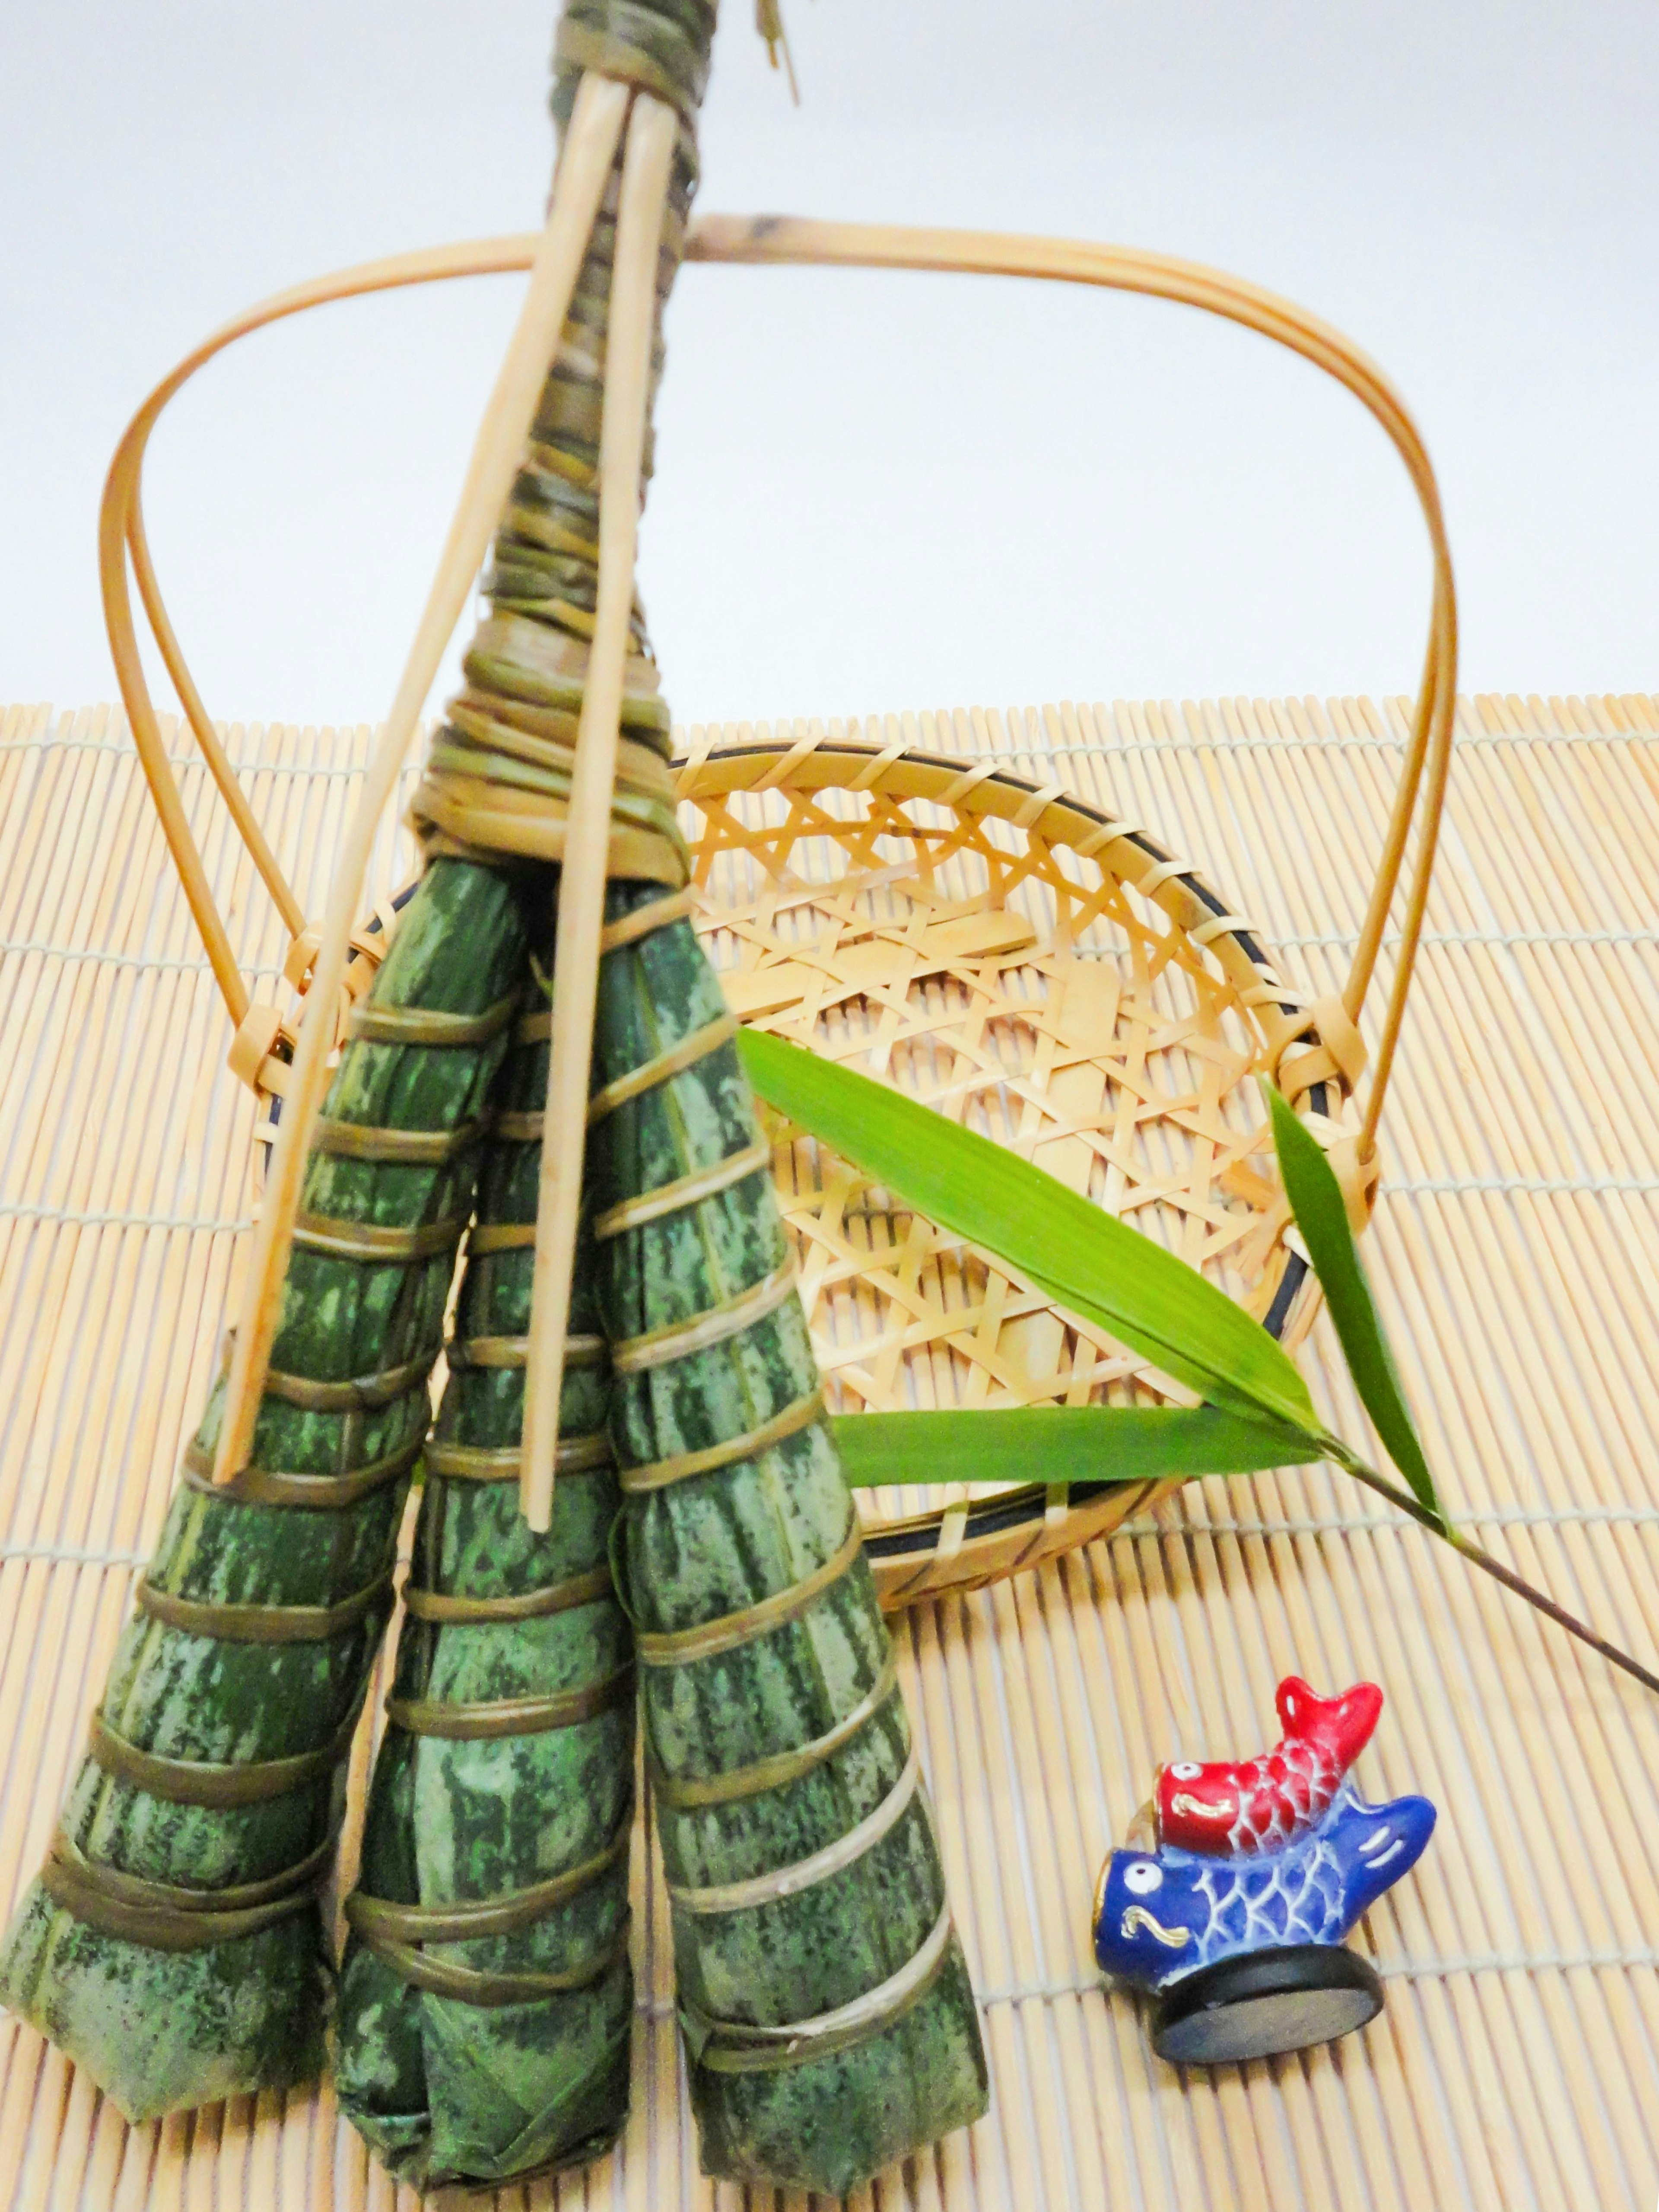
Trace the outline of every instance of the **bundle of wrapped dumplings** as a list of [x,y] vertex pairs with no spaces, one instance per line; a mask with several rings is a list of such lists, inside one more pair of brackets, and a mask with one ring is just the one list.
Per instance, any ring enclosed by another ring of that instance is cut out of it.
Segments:
[[[216,1466],[227,1391],[222,1376],[190,1449],[49,1854],[0,1949],[0,1999],[64,2048],[134,2120],[313,2077],[331,2055],[342,2107],[390,2171],[416,2187],[503,2182],[600,2156],[625,2124],[635,2010],[628,1913],[637,1775],[643,1775],[668,1879],[678,2015],[707,2172],[838,2195],[985,2109],[986,2061],[894,1661],[825,1408],[731,1015],[695,933],[668,763],[670,720],[637,603],[623,669],[584,1145],[580,1216],[559,1387],[553,1504],[543,1531],[520,1509],[543,1147],[554,1042],[558,890],[595,635],[611,316],[629,161],[644,115],[670,147],[656,203],[649,388],[661,370],[660,315],[686,237],[714,0],[569,0],[556,33],[555,107],[568,161],[584,79],[624,87],[629,109],[496,544],[480,624],[414,801],[425,867],[350,1030],[311,1136],[277,1320],[245,1465]],[[392,1680],[337,1978],[324,1899],[344,1811],[346,1757],[397,1598],[393,1570],[410,1481],[422,1486]],[[448,1373],[434,1424],[430,1382],[441,1352]]]

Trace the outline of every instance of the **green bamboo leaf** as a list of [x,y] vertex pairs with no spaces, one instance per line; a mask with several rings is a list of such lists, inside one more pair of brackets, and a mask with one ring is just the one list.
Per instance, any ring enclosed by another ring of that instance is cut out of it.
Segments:
[[759,1096],[939,1225],[999,1255],[1061,1306],[1102,1326],[1204,1398],[1248,1419],[1264,1415],[1305,1434],[1320,1431],[1304,1382],[1286,1354],[1257,1322],[1192,1267],[1016,1154],[894,1090],[782,1040],[752,1030],[739,1033],[744,1061]]
[[1340,1184],[1322,1148],[1279,1090],[1264,1080],[1283,1182],[1358,1391],[1383,1443],[1419,1501],[1445,1527],[1446,1517],[1424,1455],[1355,1243]]
[[1315,1461],[1322,1448],[1310,1437],[1210,1408],[1088,1407],[1064,1408],[978,1408],[851,1414],[834,1419],[834,1435],[848,1480],[854,1487],[963,1482],[1140,1482],[1151,1479],[1249,1473]]

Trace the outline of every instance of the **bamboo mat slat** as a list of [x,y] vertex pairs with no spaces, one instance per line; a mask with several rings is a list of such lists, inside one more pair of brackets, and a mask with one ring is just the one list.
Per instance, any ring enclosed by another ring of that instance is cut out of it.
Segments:
[[[901,1616],[897,1644],[987,2030],[995,2101],[987,2121],[854,2198],[856,2211],[1435,2212],[1650,2212],[1659,2196],[1659,1708],[1328,1468],[1188,1486],[1168,1508],[1036,1574]],[[1462,701],[1446,836],[1401,1060],[1384,1124],[1385,1183],[1367,1253],[1431,1457],[1455,1511],[1498,1554],[1651,1661],[1659,1644],[1659,702],[1632,696]],[[247,1199],[252,1099],[223,1069],[227,1029],[117,713],[0,708],[0,1906],[8,1910],[37,1863],[210,1370]],[[1386,1976],[1389,2006],[1372,2028],[1328,2051],[1183,2078],[1152,2059],[1133,2001],[1103,1989],[1090,1960],[1093,1876],[1167,1756],[1247,1753],[1271,1740],[1273,1685],[1292,1668],[1329,1691],[1373,1675],[1389,1701],[1357,1779],[1373,1797],[1422,1789],[1442,1810],[1429,1853],[1355,1938]],[[1311,699],[1099,706],[879,719],[860,735],[998,755],[1147,825],[1249,915],[1311,994],[1336,989],[1356,936],[1400,757],[1406,702]],[[412,2212],[320,2094],[248,2100],[134,2130],[34,2034],[0,2018],[0,2201],[58,2212],[214,2206],[216,2212]],[[698,2178],[674,2029],[659,1867],[641,1850],[634,1874],[641,1950],[635,2115],[621,2153],[582,2175],[500,2194],[501,2206],[606,2212],[805,2212],[806,2202],[714,2188]],[[319,912],[371,732],[237,726],[226,741],[308,912]],[[200,768],[182,768],[185,802],[246,969],[276,975],[283,938]],[[1365,1425],[1321,1323],[1305,1359],[1322,1412],[1357,1439]],[[371,878],[377,895],[409,872],[408,841],[387,826]]]

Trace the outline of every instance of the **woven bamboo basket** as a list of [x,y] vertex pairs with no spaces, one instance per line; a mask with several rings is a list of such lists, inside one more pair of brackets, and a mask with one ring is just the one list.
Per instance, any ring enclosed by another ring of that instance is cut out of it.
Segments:
[[[1313,1318],[1317,1285],[1284,1236],[1286,1220],[1254,1074],[1273,1069],[1333,1128],[1350,1085],[1251,927],[1147,832],[994,766],[815,734],[802,742],[695,750],[680,768],[706,936],[738,1017],[890,1081],[1001,1141],[1139,1226],[1223,1283],[1285,1341],[1297,1341]],[[1176,1387],[1098,1328],[1055,1309],[1005,1266],[890,1205],[842,1160],[782,1127],[775,1166],[820,1363],[839,1413],[933,1407],[1191,1402]],[[1141,1481],[1046,1486],[1011,1484],[866,1492],[866,1547],[887,1604],[994,1580],[1106,1532],[1175,1485]]]
[[[1346,385],[1387,431],[1413,479],[1435,551],[1434,596],[1425,675],[1388,836],[1346,989],[1313,1003],[1280,975],[1262,932],[1146,829],[981,763],[813,734],[786,744],[692,744],[678,771],[705,929],[738,1016],[862,1066],[1016,1148],[1200,1267],[1292,1346],[1311,1324],[1317,1288],[1294,1244],[1255,1077],[1273,1076],[1325,1143],[1362,1227],[1378,1179],[1375,1136],[1420,934],[1449,766],[1455,691],[1455,600],[1434,475],[1408,414],[1380,372],[1338,333],[1285,301],[1218,272],[1123,249],[972,234],[711,216],[691,226],[688,260],[924,268],[1081,283],[1174,300],[1255,329]],[[111,647],[144,773],[235,1030],[229,1063],[266,1103],[255,1151],[273,1144],[313,971],[326,965],[326,931],[307,921],[226,756],[174,636],[147,548],[140,495],[144,450],[161,412],[206,360],[269,323],[362,293],[529,266],[536,240],[507,239],[411,254],[316,280],[247,311],[195,349],[146,399],[115,453],[100,517],[100,564]],[[841,1162],[781,1129],[775,1163],[820,1359],[837,1413],[936,1407],[1185,1402],[1179,1387],[1077,1316],[1055,1310],[1009,1270],[890,1206]],[[1171,1486],[1142,1480],[1036,1486],[1007,1484],[864,1493],[867,1548],[885,1604],[983,1584],[1101,1535]],[[250,998],[190,832],[139,655],[128,565],[154,639],[237,830],[290,932],[288,1008]],[[1402,938],[1364,1112],[1349,1114],[1367,1057],[1358,1024],[1416,819],[1419,824]],[[397,903],[382,903],[350,933],[334,1018],[337,1037],[386,950]],[[380,739],[354,829],[360,884],[380,805],[406,748],[413,708]],[[430,606],[410,664],[442,650]]]

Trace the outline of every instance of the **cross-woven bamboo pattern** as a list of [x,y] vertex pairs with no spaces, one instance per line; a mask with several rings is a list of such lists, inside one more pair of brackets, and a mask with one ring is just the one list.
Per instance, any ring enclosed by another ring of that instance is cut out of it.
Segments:
[[[696,732],[681,775],[706,929],[730,1004],[740,1017],[903,1087],[1012,1147],[1174,1249],[1266,1316],[1285,1276],[1285,1218],[1254,1073],[1273,1066],[1304,1017],[1248,923],[1194,894],[1191,866],[1132,826],[1003,772],[811,732],[788,746],[710,744],[714,732]],[[783,1132],[775,1161],[818,1357],[837,1410],[1190,1401],[1108,1334],[1056,1310],[1005,1267],[890,1204],[846,1164]],[[987,1486],[951,1495],[889,1491],[866,1501],[872,1529],[902,1524],[875,1566],[887,1602],[1006,1572],[1109,1526],[1155,1493],[1130,1485],[1071,1509],[1060,1495],[972,1534],[966,1507]],[[1274,1326],[1304,1328],[1312,1304],[1305,1295],[1281,1299]],[[1304,1030],[1302,1052],[1328,1066]]]
[[[994,2110],[981,2128],[854,2199],[855,2212],[1006,2212],[1123,2204],[1151,2212],[1651,2210],[1659,2188],[1659,1730],[1650,1699],[1326,1469],[1196,1484],[1109,1539],[985,1590],[927,1600],[897,1618],[899,1658],[993,2054]],[[1364,1255],[1453,1514],[1508,1561],[1649,1656],[1659,1647],[1659,1485],[1650,1349],[1659,1326],[1659,701],[1630,697],[1464,702],[1445,848],[1384,1137],[1385,1174]],[[222,1066],[226,1025],[118,716],[13,709],[0,718],[0,1907],[36,1867],[211,1369],[246,1188],[253,1097]],[[1234,1753],[1259,1741],[1278,1674],[1296,1666],[1322,1688],[1376,1678],[1390,1704],[1355,1779],[1372,1798],[1419,1788],[1443,1808],[1432,1849],[1357,1938],[1385,1973],[1388,2013],[1340,2050],[1184,2080],[1152,2060],[1133,2002],[1101,1988],[1087,1956],[1087,1899],[1103,1850],[1123,1833],[1161,1757]],[[853,731],[876,749],[968,750],[1145,823],[1263,926],[1287,973],[1317,997],[1346,968],[1398,766],[1403,702],[1292,701],[1081,709],[1073,740],[1059,714],[890,719]],[[0,2021],[0,2173],[28,2212],[172,2212],[210,2201],[223,2212],[391,2212],[394,2193],[322,2094],[247,2102],[132,2130],[37,2037]],[[619,2156],[526,2200],[599,2212],[763,2212],[701,2182],[678,2081],[661,1893],[641,1863],[635,2112]],[[307,913],[319,910],[370,732],[233,728],[226,743]],[[273,989],[287,944],[200,769],[184,767],[184,795],[243,968]],[[1302,1354],[1322,1416],[1358,1438],[1362,1419],[1322,1322]],[[388,822],[370,876],[380,894],[410,870]],[[718,732],[720,745],[767,740],[765,726]]]

